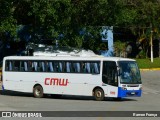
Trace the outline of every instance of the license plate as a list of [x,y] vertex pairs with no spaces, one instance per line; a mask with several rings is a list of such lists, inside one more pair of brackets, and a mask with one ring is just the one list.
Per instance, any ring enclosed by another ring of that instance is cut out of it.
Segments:
[[136,92],[131,92],[132,95],[136,94],[134,93]]

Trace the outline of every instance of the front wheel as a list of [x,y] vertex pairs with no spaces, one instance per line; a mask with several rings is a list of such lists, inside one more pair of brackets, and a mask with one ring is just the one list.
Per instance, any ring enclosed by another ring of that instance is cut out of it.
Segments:
[[104,93],[102,89],[98,88],[94,91],[94,96],[97,101],[103,101],[104,99]]
[[38,98],[42,98],[44,96],[43,92],[43,88],[39,85],[38,85],[34,87],[33,91],[34,97]]

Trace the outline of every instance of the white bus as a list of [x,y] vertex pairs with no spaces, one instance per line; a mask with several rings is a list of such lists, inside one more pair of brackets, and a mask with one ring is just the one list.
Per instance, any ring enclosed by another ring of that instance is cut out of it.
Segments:
[[34,97],[41,98],[46,94],[55,95],[71,95],[90,96],[94,96],[96,100],[100,101],[107,97],[119,98],[128,97],[140,97],[142,92],[142,85],[140,73],[139,69],[135,60],[131,59],[112,57],[103,57],[98,56],[90,57],[62,56],[49,57],[41,56],[8,56],[3,59],[3,68],[2,73],[3,73],[2,77],[3,81],[3,89],[6,90],[16,91],[20,92],[33,93]]

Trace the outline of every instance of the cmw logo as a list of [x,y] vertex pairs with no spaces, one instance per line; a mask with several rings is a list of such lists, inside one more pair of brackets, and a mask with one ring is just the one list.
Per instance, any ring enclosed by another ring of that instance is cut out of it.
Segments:
[[69,82],[68,83],[68,79],[64,79],[54,78],[45,78],[45,85],[52,85],[63,86],[67,86]]

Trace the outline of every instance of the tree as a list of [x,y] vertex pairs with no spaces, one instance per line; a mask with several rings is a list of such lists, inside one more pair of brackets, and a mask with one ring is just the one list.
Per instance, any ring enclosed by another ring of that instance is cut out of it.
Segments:
[[16,23],[17,23],[16,19],[14,19],[13,15],[14,11],[15,7],[14,9],[13,1],[11,0],[6,0],[8,1],[4,0],[1,0],[0,3],[1,1],[0,8],[0,38],[1,40],[5,40],[7,39],[6,37],[6,33],[12,35],[10,36],[15,36],[16,34],[16,26],[17,28]]
[[[153,31],[153,39],[156,39],[160,37],[159,31],[160,29],[159,25],[160,23],[160,14],[159,16],[160,8],[160,2],[156,0],[130,0],[126,1],[124,0],[120,3],[121,5],[119,12],[116,13],[116,22],[119,28],[120,26],[122,27],[131,30],[133,34],[137,36],[137,42],[138,40],[141,44],[142,42],[143,47],[142,47],[144,52],[146,53],[146,58],[148,54],[148,50],[151,43],[150,41],[151,31]],[[123,2],[123,6],[122,4]]]
[[[16,35],[17,26],[22,25],[30,26],[32,35],[32,40],[38,43],[40,39],[49,39],[53,41],[59,40],[59,46],[70,46],[95,50],[99,50],[101,42],[100,30],[102,26],[111,26],[119,28],[119,30],[130,31],[136,36],[138,41],[146,43],[146,47],[143,48],[146,54],[149,46],[149,38],[152,25],[153,35],[154,39],[159,37],[159,30],[160,14],[159,16],[160,8],[160,2],[156,0],[1,0],[0,9],[0,36],[2,40],[5,32],[10,32],[12,36]],[[35,38],[38,36],[40,38]]]
[[151,44],[150,37],[152,33],[150,32],[153,31],[153,39],[155,39],[159,38],[159,34],[160,30],[159,26],[160,22],[159,19],[160,21],[160,14],[159,16],[160,8],[160,3],[156,0],[149,0],[147,1],[144,0],[137,2],[136,5],[137,14],[136,19],[134,23],[134,24],[136,27],[137,28],[133,29],[135,34],[139,35],[138,36],[138,40],[139,42],[143,42],[144,43],[143,50],[145,51],[146,55],[147,58],[148,50],[148,49]]

